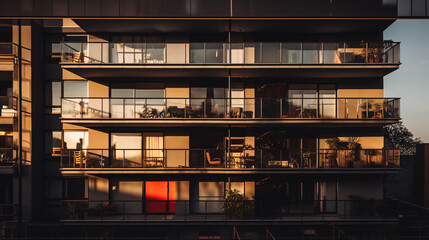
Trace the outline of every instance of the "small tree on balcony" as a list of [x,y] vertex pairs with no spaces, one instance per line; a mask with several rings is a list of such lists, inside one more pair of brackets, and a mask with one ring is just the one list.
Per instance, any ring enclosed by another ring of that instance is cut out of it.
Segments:
[[254,211],[254,207],[252,201],[247,197],[239,193],[240,192],[236,189],[232,190],[231,189],[227,189],[225,199],[222,208],[224,212],[228,218],[243,219],[252,215],[253,215]]

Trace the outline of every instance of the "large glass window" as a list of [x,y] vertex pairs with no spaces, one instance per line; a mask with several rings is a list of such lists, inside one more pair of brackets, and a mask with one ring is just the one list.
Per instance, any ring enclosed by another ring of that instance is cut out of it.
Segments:
[[317,92],[317,84],[289,84],[288,98],[289,104],[288,103],[289,111],[289,116],[293,118],[312,118],[316,117],[317,101],[316,102]]
[[65,81],[64,84],[64,94],[63,94],[65,98],[71,98],[78,97],[76,98],[83,97],[87,97],[88,95],[88,85],[86,81]]
[[115,133],[111,135],[111,146],[113,154],[111,163],[112,167],[141,167],[142,165],[141,150],[142,152],[142,135],[139,133]]
[[114,167],[164,167],[164,139],[162,133],[111,133],[111,146],[113,155],[111,165]]
[[[64,149],[77,149],[81,150],[83,149],[87,149],[88,141],[88,133],[89,132],[85,131],[84,131],[64,130]],[[58,133],[54,133],[53,136],[54,138],[54,134],[56,138],[60,137]]]

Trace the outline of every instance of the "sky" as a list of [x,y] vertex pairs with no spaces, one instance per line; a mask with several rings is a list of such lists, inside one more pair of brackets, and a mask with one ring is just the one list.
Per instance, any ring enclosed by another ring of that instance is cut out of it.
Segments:
[[404,126],[408,128],[413,133],[415,137],[420,137],[423,142],[429,143],[429,20],[415,20],[396,20],[389,28],[384,31],[384,40],[392,40],[396,42],[401,42],[400,49],[400,59],[402,63],[398,69],[384,77],[384,93],[385,97],[400,97],[400,111]]

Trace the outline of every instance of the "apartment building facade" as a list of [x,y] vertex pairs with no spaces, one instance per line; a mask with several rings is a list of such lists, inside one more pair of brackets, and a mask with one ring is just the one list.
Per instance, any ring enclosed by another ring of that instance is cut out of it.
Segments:
[[22,4],[22,8],[7,8],[15,17],[2,21],[5,55],[1,55],[2,97],[1,131],[2,215],[6,222],[54,222],[64,228],[61,237],[96,236],[100,235],[168,238],[175,239],[241,239],[280,238],[355,237],[366,239],[392,234],[392,227],[401,223],[392,201],[383,198],[383,177],[400,171],[400,151],[384,147],[383,126],[400,121],[400,99],[383,95],[384,76],[400,67],[400,44],[383,36],[383,32],[398,16],[397,8],[380,1],[368,1],[371,11],[339,1],[336,5],[328,1],[311,1],[312,7],[286,1],[273,1],[264,4],[260,1],[86,1],[80,2],[44,1]]

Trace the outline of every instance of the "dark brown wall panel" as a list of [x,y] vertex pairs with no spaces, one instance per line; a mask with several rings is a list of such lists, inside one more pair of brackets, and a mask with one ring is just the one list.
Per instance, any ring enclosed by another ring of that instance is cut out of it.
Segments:
[[69,15],[72,16],[85,16],[85,0],[69,0]]
[[312,17],[316,16],[320,17],[325,16],[329,16],[330,12],[330,0],[233,0],[233,16],[238,17],[295,17],[299,16],[308,17]]
[[119,0],[104,0],[102,1],[101,12],[102,16],[106,16],[106,17],[110,16],[115,17],[115,16],[119,16],[119,8],[120,4]]
[[135,0],[120,0],[120,16],[133,17],[137,16],[136,13],[137,13],[136,9],[136,5],[137,1]]
[[34,15],[39,16],[52,16],[53,14],[53,0],[38,0],[37,4],[34,4]]
[[85,16],[101,16],[101,4],[102,0],[85,0]]
[[203,17],[201,16],[210,17],[227,17],[230,15],[229,0],[191,0],[191,15],[194,17]]
[[53,3],[53,15],[56,16],[68,16],[68,0],[54,0]]

